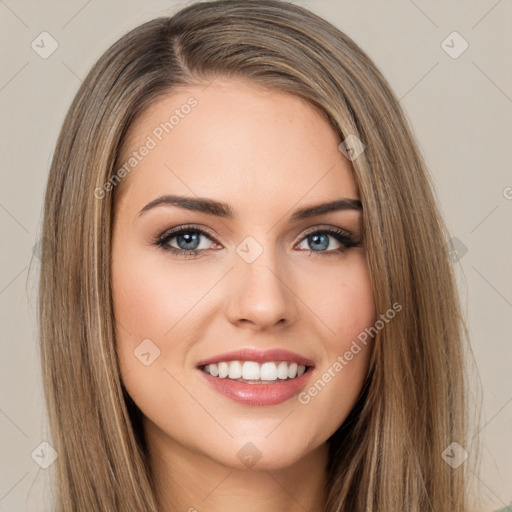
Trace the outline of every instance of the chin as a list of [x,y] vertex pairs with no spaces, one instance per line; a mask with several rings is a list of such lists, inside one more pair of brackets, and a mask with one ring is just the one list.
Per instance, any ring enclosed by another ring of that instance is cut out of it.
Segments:
[[288,439],[281,439],[277,438],[270,442],[264,438],[255,438],[251,441],[246,436],[243,441],[233,441],[231,449],[218,454],[210,455],[212,459],[221,464],[234,470],[244,469],[273,471],[287,468],[297,463],[304,457],[308,455],[308,451],[303,442],[294,444]]

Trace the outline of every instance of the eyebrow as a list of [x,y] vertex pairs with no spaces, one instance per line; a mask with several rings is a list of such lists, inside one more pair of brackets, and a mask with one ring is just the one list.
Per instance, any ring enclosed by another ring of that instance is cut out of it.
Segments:
[[[219,217],[229,219],[234,219],[238,217],[235,212],[229,204],[211,199],[205,198],[197,198],[173,195],[163,195],[150,202],[139,212],[139,216],[152,209],[159,206],[175,206],[184,209],[200,212]],[[294,212],[290,218],[290,222],[294,222],[315,216],[331,212],[347,210],[353,210],[362,211],[362,205],[361,201],[357,199],[342,198],[334,201],[312,205],[302,208]]]

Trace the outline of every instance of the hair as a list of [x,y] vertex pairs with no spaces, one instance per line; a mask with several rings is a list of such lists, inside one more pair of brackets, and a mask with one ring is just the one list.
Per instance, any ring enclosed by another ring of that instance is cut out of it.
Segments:
[[159,510],[141,424],[141,413],[123,387],[116,351],[111,282],[111,232],[118,186],[99,200],[94,192],[115,176],[127,131],[147,107],[181,87],[204,84],[217,78],[238,79],[273,90],[299,96],[320,112],[343,141],[352,134],[364,143],[365,150],[352,164],[363,208],[363,230],[377,315],[386,312],[391,304],[399,303],[403,310],[375,336],[368,374],[357,403],[343,424],[330,438],[325,512],[468,510],[467,471],[464,464],[453,470],[440,455],[454,440],[464,447],[468,441],[468,425],[464,341],[468,335],[461,311],[453,270],[445,244],[449,237],[439,210],[426,165],[396,96],[376,66],[351,38],[323,19],[300,6],[276,0],[223,0],[190,4],[172,16],[155,18],[129,31],[102,55],[81,85],[67,113],[53,155],[45,197],[38,311],[44,391],[53,445],[60,456],[55,463],[57,510],[78,512]]

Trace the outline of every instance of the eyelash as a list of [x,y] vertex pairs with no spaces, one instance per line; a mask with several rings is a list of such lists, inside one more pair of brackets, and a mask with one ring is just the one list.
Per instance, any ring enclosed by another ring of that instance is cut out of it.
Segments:
[[[198,233],[214,241],[212,234],[199,227],[192,225],[184,226],[165,232],[154,240],[152,244],[160,248],[173,254],[187,258],[193,258],[198,257],[199,253],[206,251],[209,249],[191,250],[178,249],[167,245],[169,241],[184,233]],[[299,241],[299,243],[311,234],[324,234],[332,236],[343,245],[340,248],[328,251],[301,250],[318,257],[331,256],[335,256],[343,252],[352,247],[361,247],[359,241],[349,232],[340,228],[331,228],[313,228],[305,233]]]

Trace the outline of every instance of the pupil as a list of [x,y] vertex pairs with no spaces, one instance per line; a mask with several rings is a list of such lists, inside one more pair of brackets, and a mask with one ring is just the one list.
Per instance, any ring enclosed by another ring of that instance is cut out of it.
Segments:
[[185,246],[187,247],[182,247],[182,244],[179,243],[181,238],[186,240],[185,244],[197,244],[198,241],[198,234],[196,233],[192,234],[190,233],[186,233],[178,236],[177,238],[180,248],[189,250],[197,248],[197,245],[193,247]]
[[[320,247],[320,245],[322,249],[326,249],[328,246],[328,239],[327,235],[323,234],[318,235],[319,234],[314,235],[311,235],[310,239],[315,241],[312,243],[316,245],[316,247]],[[324,238],[324,243],[320,242],[319,241],[320,236]]]

